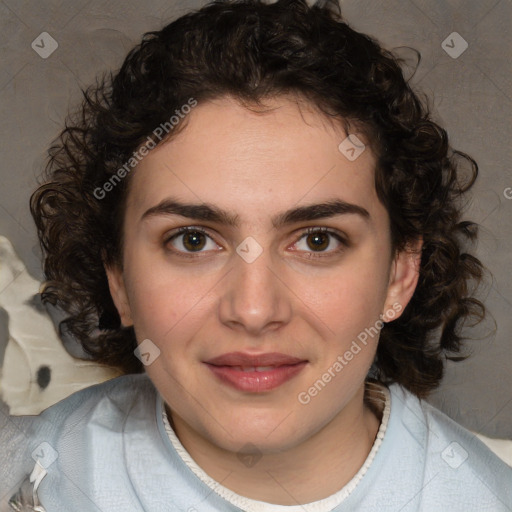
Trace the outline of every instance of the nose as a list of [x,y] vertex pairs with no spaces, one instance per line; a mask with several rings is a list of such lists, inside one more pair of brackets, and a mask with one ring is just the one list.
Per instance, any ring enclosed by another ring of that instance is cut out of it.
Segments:
[[257,259],[251,262],[245,260],[237,254],[233,256],[234,266],[227,275],[223,285],[223,290],[219,306],[219,315],[221,322],[231,328],[256,336],[278,329],[290,321],[292,314],[292,301],[293,293],[286,285],[276,265],[274,265],[268,252],[264,251]]

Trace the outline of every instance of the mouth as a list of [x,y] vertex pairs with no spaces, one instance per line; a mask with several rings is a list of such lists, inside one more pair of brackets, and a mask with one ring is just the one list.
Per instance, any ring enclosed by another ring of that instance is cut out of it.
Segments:
[[309,361],[279,353],[272,353],[253,355],[240,352],[235,352],[216,357],[204,362],[220,382],[241,391],[259,393],[272,390],[280,386],[300,373]]

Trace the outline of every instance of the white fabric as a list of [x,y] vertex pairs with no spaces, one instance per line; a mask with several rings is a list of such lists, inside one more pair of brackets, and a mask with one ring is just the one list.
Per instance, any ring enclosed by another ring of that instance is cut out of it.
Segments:
[[[17,256],[11,243],[7,238],[0,236],[0,305],[8,314],[9,341],[6,347],[0,372],[0,397],[9,407],[10,415],[32,415],[37,414],[78,390],[110,379],[119,375],[118,371],[91,361],[86,361],[74,358],[67,352],[57,334],[50,317],[44,310],[40,311],[30,305],[32,298],[39,293],[41,284],[29,274],[21,259]],[[41,367],[49,368],[50,380],[42,389],[38,384],[38,372]]]

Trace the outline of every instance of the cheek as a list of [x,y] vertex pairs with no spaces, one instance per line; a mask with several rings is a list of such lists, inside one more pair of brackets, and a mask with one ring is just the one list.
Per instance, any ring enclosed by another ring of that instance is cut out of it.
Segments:
[[213,278],[197,279],[185,272],[169,272],[169,268],[155,263],[144,265],[142,258],[126,265],[127,289],[136,336],[139,341],[146,338],[150,339],[159,346],[165,346],[171,339],[175,345],[176,340],[190,338],[198,328],[211,307],[211,298],[208,294],[215,282]]
[[383,310],[387,292],[387,267],[369,259],[360,258],[357,264],[341,266],[338,271],[312,280],[306,279],[301,285],[300,292],[305,299],[304,303],[321,319],[335,336],[345,339],[349,336],[357,335],[360,330],[374,324]]

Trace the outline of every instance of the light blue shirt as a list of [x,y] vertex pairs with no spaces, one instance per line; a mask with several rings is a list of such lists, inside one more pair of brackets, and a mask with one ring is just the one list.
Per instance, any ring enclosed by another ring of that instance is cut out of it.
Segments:
[[[75,393],[36,416],[7,417],[4,410],[0,412],[0,512],[11,511],[7,503],[33,469],[37,458],[46,472],[39,485],[37,495],[46,512],[214,512],[237,512],[241,510],[217,494],[191,471],[174,448],[164,428],[161,397],[145,373],[120,377]],[[512,512],[512,469],[491,452],[480,440],[436,409],[395,384],[390,386],[391,408],[388,425],[381,445],[367,472],[357,486],[333,512],[360,511],[399,512]]]

